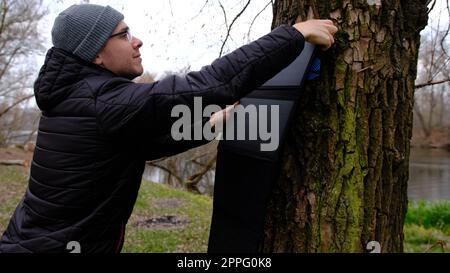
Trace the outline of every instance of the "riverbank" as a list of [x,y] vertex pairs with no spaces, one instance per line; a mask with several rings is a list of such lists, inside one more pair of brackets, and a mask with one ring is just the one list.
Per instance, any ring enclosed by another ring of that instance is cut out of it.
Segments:
[[420,148],[441,149],[445,149],[450,151],[450,129],[432,129],[430,136],[425,136],[422,130],[414,129],[411,140],[411,148]]

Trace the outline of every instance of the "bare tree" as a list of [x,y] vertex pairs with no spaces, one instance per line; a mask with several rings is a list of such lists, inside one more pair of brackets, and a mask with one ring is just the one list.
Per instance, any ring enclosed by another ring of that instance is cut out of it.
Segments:
[[154,172],[158,173],[160,181],[177,188],[184,188],[195,193],[212,194],[216,158],[217,154],[217,141],[212,141],[211,143],[185,152],[174,156],[153,161],[147,163],[150,172]]
[[[450,44],[447,38],[448,32],[449,24],[443,25],[440,19],[440,15],[437,22],[432,22],[422,36],[421,48],[419,53],[418,72],[415,88],[416,88],[415,97],[414,112],[416,116],[417,127],[422,129],[425,138],[430,137],[434,128],[441,128],[445,126],[444,121],[444,117],[446,114],[446,110],[450,107],[449,102],[446,98],[446,93],[450,92],[448,83],[450,82],[450,71],[448,68],[450,65],[450,57],[447,52]],[[446,10],[445,13],[449,14],[450,11]]]
[[17,118],[11,118],[18,114],[11,114],[12,111],[25,103],[33,96],[31,90],[33,83],[33,78],[37,69],[33,62],[33,58],[36,53],[41,53],[44,49],[44,39],[38,34],[38,24],[46,13],[46,11],[41,0],[1,0],[0,5],[0,135],[4,136],[8,134],[8,130],[19,125],[11,123],[17,123]]

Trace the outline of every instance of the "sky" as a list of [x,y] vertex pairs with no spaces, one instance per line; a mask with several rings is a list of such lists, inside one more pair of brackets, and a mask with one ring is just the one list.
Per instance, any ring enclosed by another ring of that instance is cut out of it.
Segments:
[[[439,24],[442,26],[448,26],[449,24],[449,20],[450,20],[448,12],[444,11],[446,10],[446,1],[450,1],[448,0],[437,0],[435,6],[429,15],[428,25],[425,29],[424,31],[429,31],[431,26],[436,26]],[[431,5],[430,3],[429,8]]]
[[[91,4],[109,5],[123,13],[133,35],[141,39],[144,43],[141,49],[144,69],[159,78],[168,72],[176,72],[188,69],[197,70],[210,63],[219,56],[220,48],[226,35],[225,18],[217,0],[110,0],[89,0]],[[272,20],[272,9],[269,0],[251,0],[245,12],[236,20],[231,32],[231,37],[226,44],[225,52],[229,52],[269,32]],[[49,15],[41,22],[39,31],[47,40],[47,48],[51,48],[51,27],[57,14],[73,4],[77,4],[84,1],[78,0],[44,0],[44,5],[49,7]],[[227,24],[229,25],[233,19],[242,9],[249,0],[220,0],[227,14]],[[445,6],[446,0],[437,0],[437,6],[430,14],[430,24],[437,24],[439,18],[443,25],[448,24],[448,15],[439,13]],[[38,56],[37,62],[39,68],[42,64],[45,56]],[[262,11],[253,23],[249,36],[249,28],[256,15]]]
[[[198,70],[203,66],[209,64],[218,57],[222,43],[226,35],[225,19],[217,0],[137,0],[125,1],[111,0],[107,1],[101,0],[90,0],[91,4],[109,5],[116,9],[124,14],[125,20],[131,30],[132,34],[142,40],[144,44],[141,49],[144,69],[157,76],[161,76],[166,72],[183,70],[190,66],[189,70]],[[226,44],[226,53],[269,32],[272,20],[272,10],[270,5],[258,16],[252,26],[250,36],[248,33],[250,24],[255,17],[270,1],[266,0],[252,0],[244,13],[233,25],[231,37]],[[73,4],[77,4],[83,1],[63,0],[47,0],[43,3],[49,7],[49,14],[40,25],[40,31],[47,39],[47,48],[51,47],[51,27],[57,14]],[[248,0],[220,0],[226,12],[228,25],[246,4]],[[45,58],[39,57],[37,62],[42,63]]]

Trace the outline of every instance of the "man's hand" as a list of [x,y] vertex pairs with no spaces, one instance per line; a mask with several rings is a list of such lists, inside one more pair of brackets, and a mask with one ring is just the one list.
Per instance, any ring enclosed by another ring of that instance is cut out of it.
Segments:
[[332,20],[318,20],[314,19],[312,20],[308,20],[303,22],[297,23],[293,25],[298,31],[302,33],[305,38],[307,42],[320,46],[324,51],[331,47],[334,42],[333,36],[338,30],[336,26],[334,26]]
[[211,125],[211,127],[218,127],[218,131],[219,131],[223,130],[223,126],[229,118],[235,106],[239,104],[239,101],[229,106],[222,110],[217,112],[212,115],[209,121]]

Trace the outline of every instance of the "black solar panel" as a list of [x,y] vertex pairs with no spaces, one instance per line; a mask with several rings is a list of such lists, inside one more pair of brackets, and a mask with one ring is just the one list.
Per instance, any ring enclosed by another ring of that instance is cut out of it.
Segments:
[[[271,135],[272,139],[265,139],[259,135],[254,139],[249,139],[250,127],[259,129],[259,122],[250,116],[232,117],[234,122],[234,140],[228,139],[220,141],[216,166],[213,212],[209,241],[208,252],[213,253],[248,253],[257,252],[263,228],[266,204],[272,188],[272,184],[276,181],[279,175],[281,154],[283,144],[290,121],[301,93],[301,87],[306,78],[315,76],[310,74],[311,65],[317,70],[318,63],[314,61],[314,46],[306,43],[301,55],[287,67],[259,88],[240,100],[242,107],[253,106],[259,115],[262,110],[267,112],[266,131],[276,131],[277,135]],[[246,140],[236,140],[236,133],[238,125],[245,129]],[[262,149],[262,147],[274,148],[275,138],[279,139],[275,149]],[[227,132],[223,132],[225,138]],[[258,123],[256,128],[254,122]]]

